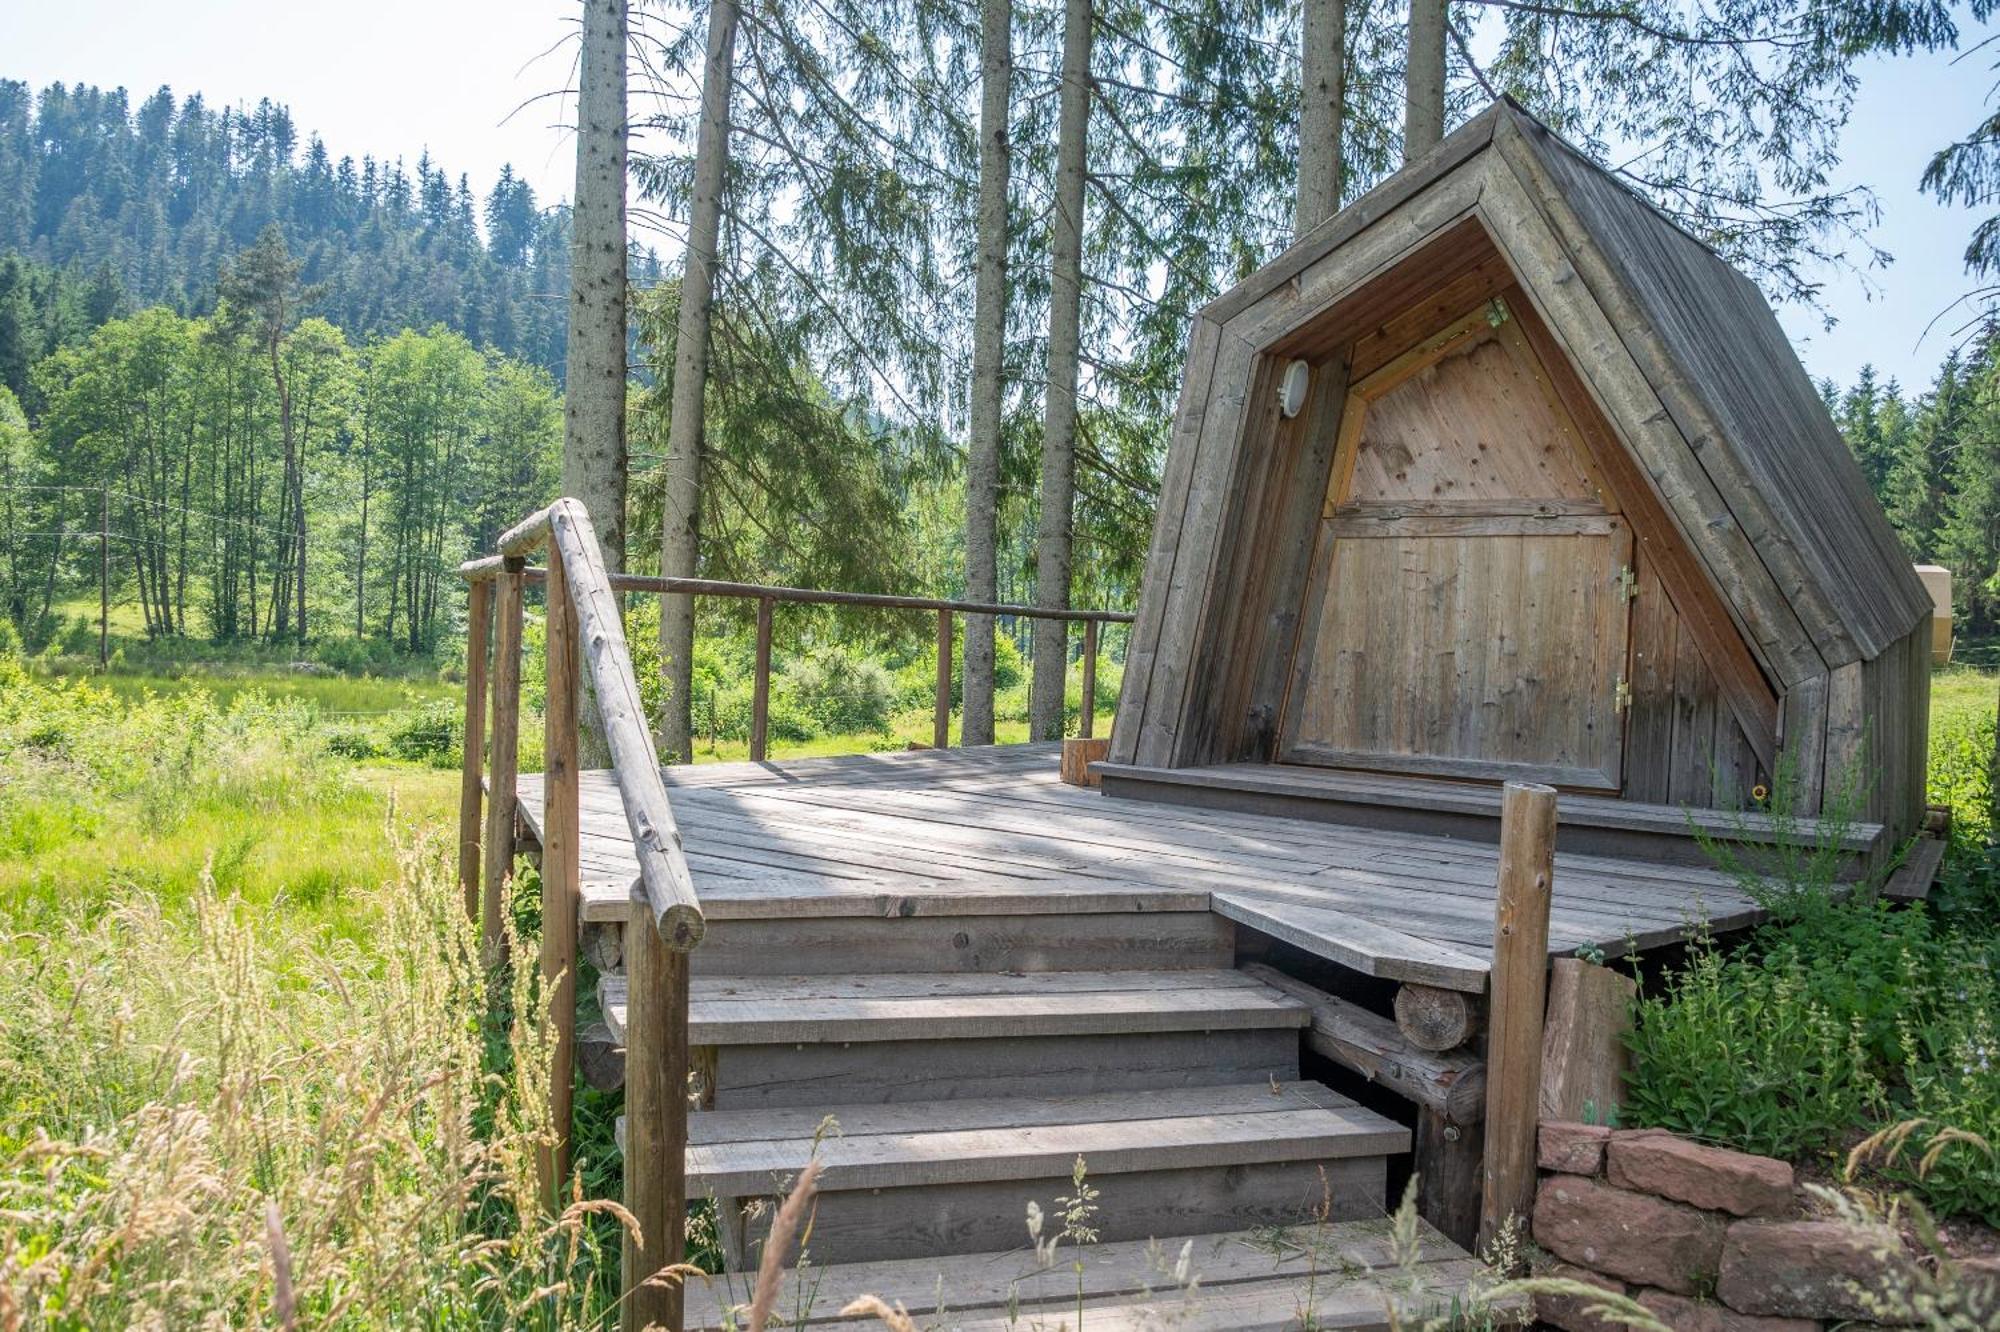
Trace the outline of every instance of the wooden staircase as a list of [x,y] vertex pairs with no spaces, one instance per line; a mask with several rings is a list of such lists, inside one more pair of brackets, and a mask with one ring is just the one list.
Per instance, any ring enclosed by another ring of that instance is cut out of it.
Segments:
[[[1409,1264],[1393,1262],[1385,1219],[1388,1159],[1410,1149],[1409,1130],[1298,1074],[1305,1003],[1235,968],[1233,926],[1206,912],[1122,912],[876,919],[885,947],[805,947],[828,922],[779,918],[716,921],[695,962],[688,1017],[702,1106],[689,1120],[688,1197],[714,1200],[729,1273],[687,1289],[687,1327],[720,1328],[748,1292],[775,1204],[810,1160],[822,1166],[803,1270],[790,1273],[780,1315],[790,1326],[837,1322],[849,1300],[866,1293],[908,1306],[922,1327],[942,1306],[954,1327],[1048,1325],[1075,1317],[1080,1280],[1090,1326],[1249,1327],[1380,1327],[1392,1304],[1407,1314],[1446,1308],[1477,1269],[1461,1250],[1419,1222]],[[1035,1256],[1027,1204],[1041,1207],[1046,1238],[1056,1233],[1079,1157],[1095,1195],[1091,1245],[1061,1244],[1052,1269]],[[625,978],[614,972],[601,977],[597,999],[615,1040],[625,1039]]]

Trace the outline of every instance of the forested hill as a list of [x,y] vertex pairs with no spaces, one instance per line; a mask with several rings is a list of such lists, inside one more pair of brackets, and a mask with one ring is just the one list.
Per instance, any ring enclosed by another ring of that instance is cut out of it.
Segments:
[[204,313],[212,304],[220,267],[275,222],[303,267],[302,280],[322,290],[310,310],[359,338],[442,324],[470,340],[562,373],[567,282],[566,207],[543,208],[528,185],[506,169],[481,200],[469,180],[423,154],[415,164],[336,155],[317,135],[301,135],[286,107],[266,100],[252,110],[212,107],[198,94],[180,98],[164,87],[134,106],[125,90],[53,84],[37,93],[24,82],[0,79],[0,249],[117,289],[126,310],[163,303],[183,313]]

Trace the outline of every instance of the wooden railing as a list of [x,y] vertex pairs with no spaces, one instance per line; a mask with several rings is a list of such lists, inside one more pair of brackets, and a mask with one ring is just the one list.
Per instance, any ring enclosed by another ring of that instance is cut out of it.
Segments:
[[[488,964],[504,958],[503,911],[514,862],[523,596],[527,555],[548,546],[547,621],[541,967],[556,1036],[549,1076],[550,1142],[538,1162],[545,1203],[556,1211],[568,1169],[573,1093],[580,836],[577,697],[582,657],[638,861],[624,943],[628,983],[624,1203],[636,1224],[624,1233],[622,1317],[629,1327],[682,1327],[679,1283],[643,1279],[682,1260],[688,1103],[688,956],[706,929],[633,673],[613,586],[586,512],[578,501],[563,498],[500,537],[500,556],[461,567],[470,583],[464,761],[460,823],[460,880],[468,915],[480,921]],[[488,677],[485,654],[497,620],[491,675],[491,744],[482,745]],[[483,856],[480,812],[482,748],[487,752]]]
[[[753,762],[767,759],[771,649],[775,607],[779,604],[825,605],[934,612],[937,618],[937,668],[933,707],[933,746],[948,748],[952,696],[953,616],[972,614],[1083,623],[1082,670],[1079,734],[1087,738],[1094,734],[1096,677],[1103,624],[1132,623],[1132,613],[1087,609],[1048,608],[1015,604],[798,588],[693,578],[677,578],[613,573],[608,578],[612,590],[756,600],[757,610],[749,757]],[[500,569],[501,556],[467,563],[460,571],[469,577],[484,578]],[[546,570],[525,567],[521,573],[529,583],[546,578]]]
[[[1083,623],[1081,735],[1092,736],[1101,625],[1132,622],[1131,614],[609,573],[582,503],[566,497],[500,536],[498,553],[459,566],[469,586],[459,876],[467,917],[479,925],[487,963],[505,962],[504,910],[515,858],[524,592],[529,583],[544,583],[547,599],[541,966],[555,1036],[548,1089],[551,1139],[538,1164],[546,1204],[554,1211],[569,1173],[575,1061],[575,981],[579,936],[579,665],[585,667],[639,864],[623,945],[628,985],[625,1086],[624,1202],[638,1226],[625,1235],[621,1316],[627,1326],[681,1328],[679,1284],[643,1278],[682,1261],[688,1099],[688,954],[701,940],[705,928],[625,640],[616,595],[621,592],[730,597],[757,601],[751,758],[767,757],[773,620],[778,603],[925,611],[936,615],[938,659],[933,734],[935,747],[949,746],[954,615],[974,613]],[[554,553],[545,568],[528,565],[528,556],[546,548]]]

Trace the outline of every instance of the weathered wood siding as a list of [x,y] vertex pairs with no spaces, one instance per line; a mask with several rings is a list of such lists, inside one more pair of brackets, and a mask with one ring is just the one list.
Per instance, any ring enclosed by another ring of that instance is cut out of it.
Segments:
[[1626,798],[1638,801],[1709,808],[1741,808],[1757,784],[1768,784],[1769,775],[1722,694],[1714,674],[1655,571],[1642,558],[1631,629],[1630,704],[1626,735]]

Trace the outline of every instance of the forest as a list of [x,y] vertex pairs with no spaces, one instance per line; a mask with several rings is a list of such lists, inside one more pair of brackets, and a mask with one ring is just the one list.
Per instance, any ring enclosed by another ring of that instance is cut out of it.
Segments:
[[[506,169],[482,198],[438,163],[343,157],[273,100],[236,110],[163,89],[136,103],[121,89],[0,82],[0,421],[7,610],[26,642],[77,634],[100,580],[152,638],[290,641],[323,653],[431,653],[455,625],[457,589],[438,577],[556,482],[568,218]],[[971,408],[950,389],[975,353],[960,330],[970,234],[952,217],[978,183],[970,109],[939,90],[965,86],[973,34],[940,11],[925,79],[883,79],[897,52],[845,49],[806,19],[748,15],[739,112],[706,386],[700,572],[751,580],[951,594],[971,587],[963,538]],[[1042,254],[1062,132],[1046,105],[1029,98],[1008,184],[1010,283],[1001,365],[993,596],[1034,600],[1051,539],[1040,518],[1048,430],[1068,433],[1075,500],[1065,600],[1129,608],[1144,550],[1185,313],[1281,245],[1302,218],[1286,216],[1286,119],[1237,116],[1287,95],[1298,73],[1278,56],[1299,17],[1249,6],[1207,30],[1173,10],[1101,13],[1089,48],[1094,125],[1081,185],[1092,225],[1079,253],[1076,363],[1063,371],[1044,330],[1054,280]],[[1757,77],[1772,107],[1824,118],[1817,145],[1718,122],[1629,181],[1746,266],[1777,300],[1812,301],[1811,264],[1873,262],[1840,243],[1870,200],[1826,184],[1825,143],[1848,103],[1842,75],[1862,54],[1948,44],[1949,14],[1918,5],[1842,33],[1839,58],[1784,62]],[[1991,338],[1974,322],[1923,391],[1862,379],[1822,390],[1914,558],[1951,566],[1970,638],[2000,628],[1999,428]],[[679,285],[632,250],[631,567],[655,564],[671,434]],[[1587,142],[1620,131],[1613,107],[1547,75],[1555,51],[1610,66],[1601,42],[1625,19],[1508,11],[1504,40],[1484,69],[1461,44],[1452,67],[1522,98]],[[1394,108],[1366,71],[1393,51],[1387,18],[1363,8],[1346,20],[1335,197],[1353,195],[1393,166]],[[1750,77],[1745,54],[1787,32],[1781,5],[1708,32],[1653,32],[1658,54],[1718,90]],[[1034,10],[1021,12],[1022,81],[1050,78],[1061,35]],[[688,160],[634,154],[642,194],[678,208]],[[1794,197],[1778,200],[1729,166],[1762,153],[1793,166]],[[662,68],[686,70],[697,28],[640,25]],[[1932,172],[1942,198],[1980,165],[1959,157]],[[922,7],[880,31],[907,44],[926,31]],[[773,131],[783,104],[822,113]],[[1052,415],[1051,366],[1075,409]]]

